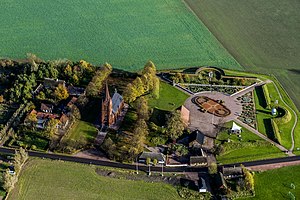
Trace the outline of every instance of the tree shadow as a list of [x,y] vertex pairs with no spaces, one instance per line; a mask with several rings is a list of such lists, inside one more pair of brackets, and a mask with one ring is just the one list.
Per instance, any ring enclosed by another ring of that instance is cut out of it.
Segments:
[[259,86],[255,88],[257,96],[258,96],[259,105],[263,107],[264,108],[268,107],[267,106],[267,103],[265,98],[264,93],[262,86]]
[[274,133],[271,121],[271,119],[263,119],[264,126],[266,130],[266,133],[269,139],[270,139],[277,142],[277,140]]

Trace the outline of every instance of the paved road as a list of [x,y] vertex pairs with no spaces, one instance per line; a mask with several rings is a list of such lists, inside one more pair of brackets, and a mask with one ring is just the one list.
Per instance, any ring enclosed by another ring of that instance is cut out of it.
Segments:
[[300,156],[293,156],[289,157],[277,158],[264,160],[252,161],[239,163],[231,164],[222,165],[220,166],[229,167],[238,166],[242,164],[246,167],[256,166],[263,165],[274,164],[278,164],[287,162],[300,161]]
[[[46,158],[56,160],[61,160],[65,161],[81,163],[86,164],[91,164],[101,166],[105,166],[117,168],[130,169],[135,170],[137,165],[118,163],[119,162],[107,161],[97,160],[85,158],[81,158],[77,157],[58,154],[30,151],[28,150],[29,156],[42,158]],[[287,162],[300,161],[300,156],[295,156],[291,157],[287,157],[270,159],[238,163],[222,165],[221,166],[227,167],[240,166],[242,163],[245,167],[258,166],[272,164],[278,164]],[[163,167],[164,172],[175,172],[173,173],[180,172],[208,172],[207,167],[202,168],[180,167]],[[16,151],[12,148],[0,147],[0,153],[5,153],[12,154]],[[151,167],[151,171],[161,172],[161,167]],[[139,166],[139,170],[148,171],[148,166],[142,165],[144,166]]]
[[[60,154],[48,153],[32,151],[28,151],[29,156],[43,158],[51,159],[56,160],[60,160],[74,162],[86,164],[91,164],[95,165],[112,167],[117,168],[130,169],[135,170],[137,165],[118,163],[120,162],[107,161],[91,159],[87,158],[83,158],[65,155]],[[207,168],[200,168],[180,167],[167,167],[169,168],[164,167],[163,170],[165,172],[207,172]],[[12,148],[0,147],[0,153],[7,153],[12,154],[16,151]],[[146,171],[148,171],[148,166],[143,165],[139,165],[139,170]],[[161,167],[151,167],[151,171],[154,171],[161,172]]]

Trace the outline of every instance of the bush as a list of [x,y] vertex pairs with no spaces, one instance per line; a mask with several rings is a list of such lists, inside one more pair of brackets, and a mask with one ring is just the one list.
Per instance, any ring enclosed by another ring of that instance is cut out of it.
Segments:
[[166,143],[167,139],[160,137],[153,137],[153,139],[152,137],[150,141],[153,145],[157,146],[158,145],[162,145]]
[[178,189],[178,193],[181,198],[188,199],[194,199],[203,200],[207,200],[211,199],[211,194],[209,193],[199,193],[199,192],[188,189],[188,188],[181,187]]
[[281,136],[279,131],[278,126],[275,121],[276,120],[271,119],[271,122],[272,126],[275,136],[276,139],[279,144],[281,144]]

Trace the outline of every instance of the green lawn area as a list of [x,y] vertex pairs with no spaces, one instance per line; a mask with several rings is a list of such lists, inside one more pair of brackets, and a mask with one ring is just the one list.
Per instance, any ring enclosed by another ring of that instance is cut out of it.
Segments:
[[93,142],[97,134],[97,129],[91,124],[87,122],[78,120],[80,121],[76,121],[74,125],[72,127],[69,133],[68,134],[68,138],[77,141],[81,140],[83,138],[88,142]]
[[183,105],[186,100],[186,99],[190,96],[185,93],[170,85],[162,81],[160,83],[160,92],[159,99],[152,99],[152,98],[148,100],[149,107],[160,109],[162,110],[171,111],[176,109],[180,106]]
[[[222,145],[224,149],[224,152],[217,156],[217,160],[219,163],[226,164],[247,161],[260,160],[264,159],[280,157],[284,157],[286,155],[279,150],[279,149],[267,142],[262,139],[253,133],[244,128],[243,127],[241,135],[242,140],[240,141],[237,135],[233,134],[229,135],[227,131],[228,130],[224,130],[219,133],[217,137],[216,144],[220,144],[224,142]],[[224,125],[228,128],[231,128],[233,122],[229,122]],[[228,144],[227,139],[231,139]]]
[[129,1],[119,0],[90,0],[46,1],[42,3],[37,0],[20,1],[14,0],[3,0],[1,6],[2,10],[2,19],[0,23],[1,34],[0,39],[1,46],[0,51],[0,57],[24,58],[27,52],[33,53],[46,60],[50,59],[67,58],[73,60],[84,59],[95,64],[107,62],[111,63],[113,67],[131,70],[141,69],[148,60],[153,60],[159,69],[184,67],[189,66],[210,65],[237,69],[241,69],[240,65],[230,55],[195,15],[193,15],[181,0],[133,0]]
[[[293,193],[297,200],[300,196],[300,189],[299,191],[300,183],[300,166],[289,166],[291,167],[286,167],[278,169],[263,172],[255,174],[255,198],[246,198],[250,200],[252,199],[263,200],[283,200],[290,199],[290,196],[288,194],[289,191]],[[290,185],[292,183],[296,186],[294,190],[290,186]]]
[[300,23],[300,11],[299,13],[300,2],[296,0],[283,1],[279,0],[271,0],[267,1],[255,0],[250,1],[242,0],[184,0],[195,13],[227,50],[246,70],[273,74],[277,77],[300,110],[300,85],[295,83],[299,82],[300,76],[300,47],[299,43],[300,39],[300,26],[297,25]]
[[106,177],[98,175],[95,171],[96,167],[94,166],[68,162],[37,159],[32,159],[26,166],[20,177],[16,187],[12,192],[8,199],[15,200],[24,199],[33,200],[31,199],[39,200],[58,199],[62,200],[67,199],[79,200],[86,199],[119,200],[120,199],[124,200],[141,199],[149,200],[162,199],[171,200],[180,199],[178,194],[176,188],[170,185],[162,183],[147,183],[143,181],[136,181]]
[[[268,79],[274,82],[267,84],[268,89],[270,96],[271,101],[274,103],[275,100],[279,100],[279,105],[288,109],[280,100],[278,92],[275,88],[274,84],[276,84],[278,88],[281,95],[286,103],[294,110],[295,110],[298,117],[298,123],[297,123],[294,136],[295,136],[295,149],[294,154],[300,154],[300,149],[298,152],[297,148],[300,148],[300,113],[292,100],[275,77],[262,74],[257,74],[245,72],[228,70],[224,70],[227,75],[250,76],[258,77],[261,80],[266,80]],[[256,109],[258,110],[257,118],[258,124],[258,130],[262,133],[266,134],[268,132],[268,128],[265,127],[263,120],[266,119],[270,119],[272,116],[269,114],[272,110],[265,109],[262,102],[265,98],[263,96],[262,91],[256,89],[254,92],[254,96],[256,105]],[[292,117],[290,122],[284,125],[280,125],[279,128],[281,130],[282,140],[283,145],[289,148],[291,147],[291,137],[290,132],[295,120],[294,116],[291,111]]]

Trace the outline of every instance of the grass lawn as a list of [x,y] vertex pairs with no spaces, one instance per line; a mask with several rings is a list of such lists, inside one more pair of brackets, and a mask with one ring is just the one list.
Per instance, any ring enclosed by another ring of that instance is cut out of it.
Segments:
[[147,183],[143,181],[135,181],[106,177],[98,175],[95,171],[96,167],[94,166],[80,164],[76,163],[57,161],[36,159],[32,159],[26,166],[20,177],[16,187],[12,192],[8,199],[18,200],[19,199],[33,199],[37,200],[58,199],[62,200],[67,199],[79,200],[86,199],[123,200],[142,199],[148,200],[161,199],[180,199],[178,195],[175,187],[162,183]]
[[[253,133],[244,128],[243,127],[241,135],[242,140],[240,141],[237,135],[233,134],[229,135],[227,131],[228,130],[224,130],[219,133],[217,137],[216,144],[220,144],[223,143],[224,152],[217,156],[217,160],[219,163],[226,164],[247,161],[260,160],[264,159],[280,157],[284,157],[286,155],[279,150],[279,149],[257,136]],[[224,125],[228,128],[231,128],[233,122],[229,122]],[[230,139],[230,142],[224,142],[228,140],[226,139]]]
[[300,47],[299,43],[300,39],[300,25],[300,11],[299,13],[300,2],[296,0],[283,1],[279,0],[272,0],[266,1],[254,0],[250,1],[242,0],[184,0],[201,20],[223,45],[245,69],[258,72],[270,73],[275,74],[300,110],[300,85],[295,83],[299,82],[300,76]]
[[83,139],[88,142],[93,142],[97,134],[97,129],[91,124],[87,122],[78,120],[80,121],[76,121],[72,128],[68,134],[68,138],[77,141],[81,140],[81,138],[85,138]]
[[[300,166],[289,166],[291,167],[286,167],[278,169],[263,172],[255,174],[255,198],[246,198],[250,200],[252,199],[263,200],[283,200],[290,199],[290,196],[288,194],[289,191],[293,193],[297,200],[300,196],[300,189],[299,191],[300,183]],[[290,184],[292,183],[296,186],[295,189],[291,189]]]
[[[270,96],[271,101],[279,100],[279,105],[288,109],[279,98],[279,94],[275,88],[274,84],[276,84],[283,99],[296,113],[298,117],[298,123],[297,123],[294,135],[295,137],[295,149],[294,153],[300,155],[300,113],[292,100],[275,77],[262,74],[257,74],[245,72],[228,70],[224,70],[227,75],[251,76],[257,77],[261,80],[266,80],[268,79],[274,82],[267,84],[268,89]],[[270,119],[272,116],[269,114],[271,111],[264,108],[265,100],[261,89],[261,92],[258,87],[254,92],[254,96],[256,105],[256,109],[258,110],[258,114],[256,115],[258,123],[258,130],[262,133],[266,134],[269,128],[264,125],[264,119]],[[279,128],[281,131],[282,144],[290,149],[291,145],[291,134],[290,136],[291,129],[294,123],[295,118],[292,112],[292,118],[290,122],[284,125],[280,125]],[[299,150],[296,149],[299,148]]]
[[189,66],[209,65],[220,66],[236,69],[242,69],[233,58],[222,46],[197,17],[193,15],[181,0],[133,0],[129,1],[119,0],[90,0],[46,1],[42,3],[37,0],[20,1],[14,0],[10,1],[4,0],[1,5],[3,11],[0,26],[1,33],[0,40],[1,45],[0,52],[1,57],[23,58],[28,52],[36,54],[42,58],[47,59],[67,58],[74,60],[84,59],[95,64],[109,62],[115,67],[130,70],[141,69],[148,60],[153,60],[159,69],[168,68],[175,68]]
[[152,108],[156,107],[158,109],[169,111],[175,110],[175,109],[184,104],[184,103],[189,96],[190,95],[188,95],[174,87],[162,81],[160,83],[160,92],[159,99],[149,99],[148,103],[150,108],[151,106]]

